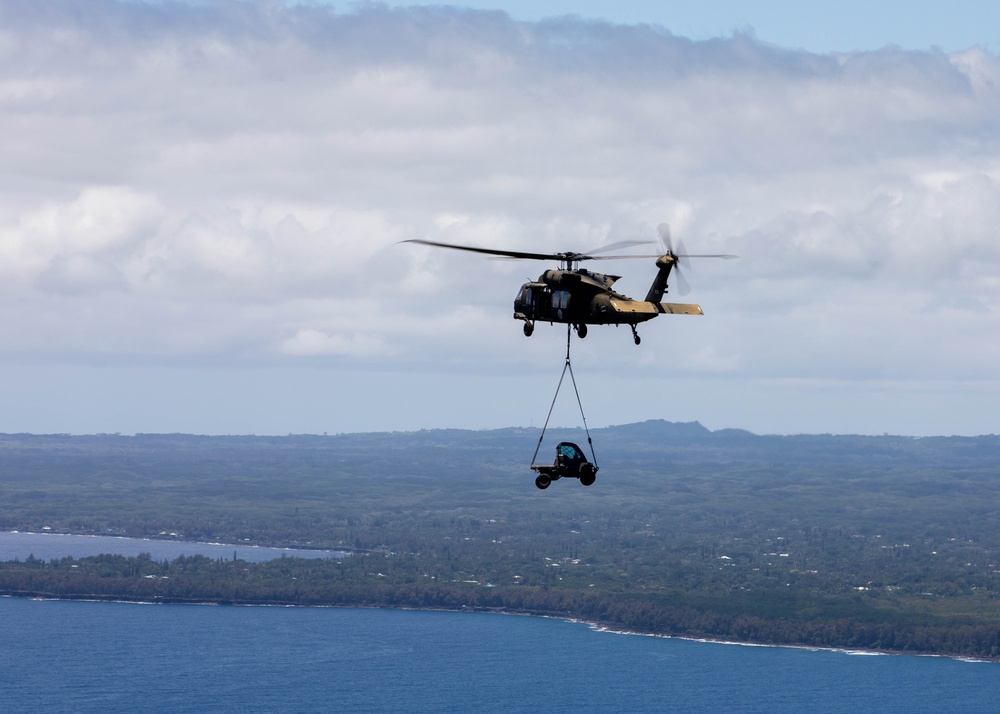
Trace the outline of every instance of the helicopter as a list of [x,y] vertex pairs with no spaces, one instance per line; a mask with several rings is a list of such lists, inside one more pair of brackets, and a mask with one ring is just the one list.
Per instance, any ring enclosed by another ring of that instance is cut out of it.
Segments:
[[[659,302],[668,291],[668,279],[673,271],[677,278],[678,291],[682,294],[688,293],[689,286],[680,269],[680,264],[690,258],[712,258],[731,259],[739,256],[724,254],[687,254],[679,242],[679,253],[673,249],[669,225],[662,222],[657,229],[663,253],[656,255],[595,255],[599,253],[650,243],[650,241],[623,241],[587,252],[539,253],[476,247],[417,239],[402,242],[466,251],[507,258],[517,259],[558,261],[558,268],[545,270],[537,280],[523,284],[514,301],[514,319],[524,321],[523,333],[530,338],[538,321],[571,325],[581,339],[588,335],[588,325],[629,325],[636,345],[642,343],[636,325],[664,314],[703,315],[703,309],[697,304]],[[601,274],[577,266],[585,260],[654,258],[658,271],[644,300],[636,300],[614,290],[613,285],[622,276]]]

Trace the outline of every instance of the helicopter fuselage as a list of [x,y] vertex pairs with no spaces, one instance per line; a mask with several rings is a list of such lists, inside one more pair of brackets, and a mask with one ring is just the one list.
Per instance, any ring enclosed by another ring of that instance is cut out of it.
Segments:
[[537,281],[524,283],[514,301],[514,318],[526,322],[525,333],[529,335],[535,321],[581,325],[634,325],[654,318],[661,314],[703,314],[700,306],[691,304],[660,303],[657,299],[664,293],[662,289],[657,292],[655,281],[647,300],[636,300],[614,290],[613,286],[620,276],[606,275],[583,269],[551,269],[544,272]]

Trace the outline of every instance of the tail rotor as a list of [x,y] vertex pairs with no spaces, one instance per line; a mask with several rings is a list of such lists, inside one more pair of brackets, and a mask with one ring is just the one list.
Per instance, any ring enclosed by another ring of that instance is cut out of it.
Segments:
[[[683,242],[678,241],[678,246],[679,252],[674,252],[671,233],[669,224],[665,223],[660,223],[657,229],[660,243],[664,255],[669,256],[673,259],[674,266],[673,271],[677,279],[677,288],[680,295],[686,295],[690,293],[691,287],[681,268],[681,259],[687,257]],[[686,260],[682,261],[686,264]]]

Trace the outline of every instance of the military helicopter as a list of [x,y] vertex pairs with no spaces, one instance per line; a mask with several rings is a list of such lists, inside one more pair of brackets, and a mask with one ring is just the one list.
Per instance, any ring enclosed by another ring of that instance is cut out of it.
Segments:
[[[629,325],[636,345],[642,342],[635,326],[663,314],[703,315],[703,309],[697,304],[659,302],[668,290],[668,280],[673,270],[677,278],[678,291],[682,294],[689,292],[689,285],[680,270],[681,262],[691,258],[713,258],[732,259],[738,256],[725,254],[687,254],[679,243],[680,252],[674,252],[668,223],[658,225],[658,232],[663,253],[656,255],[595,255],[604,252],[650,243],[650,241],[625,241],[602,247],[585,253],[569,252],[547,254],[477,247],[414,239],[403,242],[467,251],[508,258],[535,260],[557,260],[559,268],[546,270],[537,280],[523,284],[514,301],[514,319],[524,321],[523,333],[530,337],[537,321],[572,325],[581,339],[586,337],[589,325]],[[636,300],[615,291],[612,286],[621,276],[602,274],[578,267],[581,262],[594,260],[631,259],[654,258],[658,271],[644,300]]]

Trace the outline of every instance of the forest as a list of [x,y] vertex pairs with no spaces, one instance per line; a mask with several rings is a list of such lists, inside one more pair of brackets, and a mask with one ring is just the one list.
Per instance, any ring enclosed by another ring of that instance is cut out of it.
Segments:
[[[1000,659],[1000,610],[996,580],[1000,530],[1000,437],[763,436],[735,430],[710,431],[698,424],[653,421],[593,431],[599,474],[593,487],[566,478],[539,492],[527,464],[540,436],[539,429],[451,430],[369,434],[261,436],[124,435],[0,435],[0,530],[40,530],[342,549],[353,555],[337,560],[281,559],[262,564],[187,556],[170,562],[118,556],[0,562],[0,594],[177,602],[264,603],[496,610],[577,618],[620,630],[755,642],[870,649]],[[541,452],[548,461],[563,437],[585,444],[581,434],[568,430],[547,438]]]

